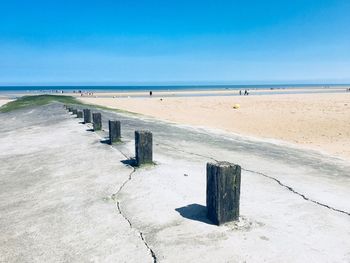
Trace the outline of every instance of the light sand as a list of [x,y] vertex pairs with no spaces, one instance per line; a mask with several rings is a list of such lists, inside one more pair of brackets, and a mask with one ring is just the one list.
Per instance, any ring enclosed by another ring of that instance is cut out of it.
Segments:
[[[198,95],[238,95],[240,90],[225,89],[227,90],[211,90],[171,90],[153,91],[153,95],[158,96],[170,97],[175,96]],[[344,86],[342,87],[320,88],[300,88],[296,89],[288,88],[281,88],[259,89],[249,89],[247,86],[247,89],[251,95],[256,94],[266,93],[268,94],[285,92],[288,93],[295,93],[318,92],[343,92],[350,87],[350,86]],[[99,92],[89,93],[83,92],[82,95],[83,97],[132,97],[149,96],[149,91],[120,92],[111,92],[107,91],[105,92]],[[75,96],[80,97],[81,95],[80,93],[64,93],[63,95]],[[244,93],[244,89],[241,89],[242,93]]]
[[8,99],[4,99],[0,98],[0,107],[5,104],[12,101],[13,100]]
[[[91,98],[85,97],[79,98],[84,102],[130,111],[178,123],[201,126],[220,129],[244,135],[266,138],[271,138],[299,144],[345,158],[350,159],[350,92],[341,94],[310,94],[288,95],[278,95],[227,97],[198,97],[164,98],[161,102],[160,98]],[[232,109],[233,104],[241,104],[239,109]]]

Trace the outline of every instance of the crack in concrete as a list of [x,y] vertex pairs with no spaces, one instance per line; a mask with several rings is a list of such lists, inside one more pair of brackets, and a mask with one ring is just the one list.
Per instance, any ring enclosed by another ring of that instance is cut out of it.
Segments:
[[[260,172],[255,171],[241,167],[242,170],[256,174],[264,177],[274,181],[289,191],[301,197],[305,200],[326,208],[336,212],[344,214],[348,216],[350,216],[350,212],[335,208],[328,205],[312,199],[301,193],[297,191],[293,188],[281,182],[281,181],[274,177],[265,174]],[[173,146],[167,144],[163,144],[178,151],[189,154],[212,160],[216,162],[220,162],[218,160],[212,157],[196,153],[181,150]]]
[[118,210],[118,212],[128,223],[130,228],[137,232],[137,233],[139,237],[142,241],[151,255],[152,258],[154,263],[157,263],[157,258],[155,253],[151,247],[148,244],[144,236],[143,232],[140,231],[133,226],[130,220],[123,212],[121,208],[121,204],[119,200],[117,200],[117,198],[118,194],[122,191],[126,184],[131,181],[132,177],[132,174],[136,172],[136,169],[133,167],[132,166],[133,170],[129,175],[128,179],[123,183],[115,194],[113,194],[111,198],[116,202],[116,206]]
[[[241,167],[241,170],[253,173],[274,181],[287,190],[294,194],[299,196],[305,200],[333,211],[344,214],[350,217],[350,212],[349,212],[332,207],[328,205],[312,199],[301,193],[297,191],[290,186],[286,185],[276,178],[257,171],[252,170]],[[133,170],[129,175],[129,177],[120,187],[116,193],[112,195],[112,199],[116,202],[116,206],[120,215],[127,221],[131,229],[136,230],[140,238],[150,253],[152,257],[154,263],[157,263],[157,258],[155,253],[150,247],[145,239],[144,234],[140,231],[134,228],[131,222],[125,215],[122,211],[120,203],[116,198],[119,193],[132,178],[132,174],[136,171],[134,167],[129,165]],[[179,149],[174,146],[167,144],[162,144],[177,151],[196,156],[209,159],[216,162],[219,162],[219,160],[209,156],[204,155]],[[120,150],[112,146],[110,146],[120,152],[125,158],[130,159],[130,158]]]
[[316,204],[337,212],[342,213],[346,215],[350,216],[350,212],[349,212],[332,207],[328,205],[312,199],[307,197],[303,194],[297,191],[291,187],[282,183],[281,181],[276,178],[272,177],[260,172],[258,172],[251,170],[242,168],[242,170],[260,175],[275,181],[276,182],[281,186],[285,188],[295,194],[298,195],[304,199],[304,200],[309,201]]
[[[135,167],[132,166],[128,164],[124,164],[128,167],[132,168],[132,172],[128,175],[128,179],[124,181],[117,191],[116,193],[112,194],[111,199],[115,201],[118,212],[128,223],[130,228],[135,231],[136,231],[139,237],[142,241],[149,252],[153,260],[153,263],[157,263],[157,258],[155,253],[151,247],[150,247],[145,238],[143,232],[140,231],[134,227],[133,226],[130,220],[122,211],[120,202],[117,198],[118,195],[128,183],[132,180],[132,176],[136,171]],[[124,153],[119,149],[118,149],[112,145],[110,145],[111,148],[117,151],[123,155],[126,159],[130,160],[131,158]],[[103,139],[103,137],[96,133],[95,133],[98,138]]]

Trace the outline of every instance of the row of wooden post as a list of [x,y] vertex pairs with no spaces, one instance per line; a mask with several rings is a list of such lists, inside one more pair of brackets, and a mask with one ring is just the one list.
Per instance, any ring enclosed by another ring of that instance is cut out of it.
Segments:
[[[237,220],[239,219],[240,193],[241,183],[241,166],[226,162],[218,162],[216,163],[207,163],[206,171],[207,177],[206,200],[208,219],[212,221],[215,224],[220,225],[227,222]],[[135,157],[136,165],[151,164],[153,163],[153,134],[149,131],[139,130],[135,132]],[[102,120],[101,113],[91,113],[91,109],[85,109],[81,111],[65,106],[69,111],[77,115],[78,118],[83,118],[84,123],[93,123],[93,127],[95,131],[102,129]],[[121,125],[120,121],[113,120],[109,120],[109,137],[110,145],[121,140]]]

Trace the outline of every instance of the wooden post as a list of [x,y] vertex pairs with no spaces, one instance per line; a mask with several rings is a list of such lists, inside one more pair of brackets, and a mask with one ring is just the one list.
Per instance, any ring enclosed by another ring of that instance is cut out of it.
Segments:
[[121,125],[120,121],[115,121],[109,120],[109,134],[110,144],[114,144],[112,143],[120,141],[121,137]]
[[72,112],[73,115],[77,115],[77,109],[73,109]]
[[84,109],[83,111],[84,119],[84,123],[91,123],[91,113],[90,109]]
[[77,111],[77,118],[83,118],[83,112],[81,111]]
[[139,166],[143,164],[151,164],[153,163],[152,142],[153,140],[151,131],[147,131],[143,130],[144,131],[135,131],[135,143],[136,161],[136,165]]
[[94,131],[97,131],[102,129],[102,122],[101,113],[93,113],[92,115],[93,123],[93,127]]
[[213,223],[219,225],[229,221],[238,220],[239,218],[240,195],[241,175],[241,166],[226,162],[220,162],[218,163],[207,163],[207,187],[206,194],[207,216]]

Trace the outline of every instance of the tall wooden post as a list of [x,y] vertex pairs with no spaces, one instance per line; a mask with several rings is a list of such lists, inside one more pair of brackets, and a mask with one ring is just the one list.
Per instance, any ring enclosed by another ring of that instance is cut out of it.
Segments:
[[153,142],[152,133],[149,131],[141,130],[143,131],[135,131],[135,145],[136,161],[136,165],[139,166],[143,164],[152,164],[153,162],[153,155],[152,150],[153,152],[153,145],[152,147]]
[[73,115],[77,115],[77,109],[73,109],[72,112]]
[[120,121],[115,121],[109,120],[109,136],[110,144],[114,144],[112,143],[120,141],[121,137],[121,125]]
[[77,111],[77,118],[83,118],[83,112],[81,111]]
[[241,166],[226,162],[220,162],[218,163],[207,163],[207,193],[206,197],[207,213],[208,218],[215,224],[219,225],[231,221],[239,219],[240,193],[241,179]]
[[102,120],[101,113],[93,113],[92,115],[93,123],[93,127],[94,131],[97,131],[102,129]]
[[83,110],[84,116],[84,123],[91,123],[91,113],[90,109],[85,109]]

